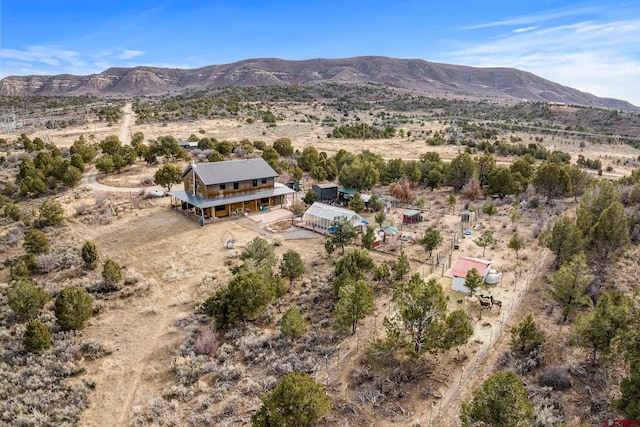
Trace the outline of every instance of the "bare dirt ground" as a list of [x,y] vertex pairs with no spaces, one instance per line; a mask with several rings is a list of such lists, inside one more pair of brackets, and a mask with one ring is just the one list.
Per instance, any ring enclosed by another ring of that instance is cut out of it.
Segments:
[[[277,223],[278,219],[266,219],[249,228],[230,220],[199,228],[195,222],[170,209],[167,199],[152,200],[144,209],[128,211],[104,225],[88,225],[73,217],[74,207],[83,201],[92,202],[97,193],[109,193],[114,200],[127,199],[132,191],[140,188],[141,178],[153,174],[153,170],[137,165],[121,174],[87,180],[82,198],[66,196],[61,198],[77,235],[96,244],[103,259],[111,258],[124,267],[124,278],[136,279],[135,292],[126,299],[105,299],[99,315],[90,321],[83,334],[107,345],[113,352],[107,357],[87,363],[87,374],[97,383],[88,408],[83,412],[81,426],[128,425],[137,412],[172,383],[171,362],[189,331],[176,327],[177,323],[189,317],[206,296],[201,285],[204,277],[215,276],[221,284],[230,276],[227,263],[254,237],[264,236],[265,227]],[[505,331],[528,310],[535,310],[537,305],[518,305],[522,298],[528,301],[527,287],[542,280],[548,260],[537,245],[532,231],[537,219],[534,211],[523,211],[521,219],[513,226],[507,215],[509,205],[490,221],[482,216],[471,237],[463,240],[452,256],[482,256],[482,251],[471,240],[485,229],[493,228],[500,242],[485,254],[504,275],[501,283],[488,291],[504,302],[502,310],[482,311],[466,305],[461,294],[450,291],[449,268],[432,272],[448,292],[451,308],[466,307],[476,320],[474,336],[462,351],[466,356],[457,361],[442,356],[437,372],[446,379],[434,385],[440,398],[418,395],[408,398],[409,412],[400,423],[375,419],[375,405],[362,409],[376,425],[408,425],[417,421],[424,425],[456,425],[461,398],[468,398],[471,389],[480,382],[508,343]],[[356,141],[325,138],[329,128],[300,122],[291,114],[275,128],[229,119],[223,119],[169,126],[135,125],[129,103],[120,129],[92,124],[83,129],[57,131],[53,139],[69,146],[80,134],[93,135],[98,141],[111,134],[118,134],[122,142],[128,141],[133,132],[143,132],[146,140],[169,134],[185,140],[191,133],[236,141],[245,138],[270,142],[280,137],[288,137],[299,150],[310,144],[330,155],[342,148],[355,153],[367,149],[386,158],[416,159],[426,151],[438,151],[444,159],[452,159],[462,147],[450,146],[427,146],[423,140],[400,139]],[[337,357],[318,370],[317,377],[327,383],[335,402],[356,398],[349,385],[349,372],[358,367],[366,344],[383,333],[382,320],[390,311],[389,294],[377,299],[377,312],[363,321],[358,333],[344,339]],[[402,232],[409,237],[419,237],[429,225],[438,226],[447,243],[460,231],[459,219],[460,202],[452,215],[445,201],[447,191],[421,191],[427,198],[427,221],[414,226],[405,226]],[[579,153],[614,167],[611,177],[629,173],[624,160],[638,157],[638,151],[623,145],[614,148],[590,144],[581,149],[576,141],[553,140],[544,142],[547,148],[570,152],[575,160]],[[277,249],[278,254],[292,248],[301,253],[308,269],[314,270],[318,254],[323,252],[323,241],[316,239],[286,240]],[[413,260],[411,268],[429,278],[430,266],[421,262],[426,254],[413,243],[405,242],[403,248]],[[526,246],[517,261],[505,245],[515,229],[526,239]],[[388,222],[400,227],[402,209],[394,209]],[[325,258],[317,274],[328,275],[334,263]],[[223,241],[230,232],[238,243],[232,251],[226,248]],[[397,253],[373,253],[377,261],[395,259]],[[426,129],[417,124],[404,128],[415,132]],[[533,136],[522,134],[524,144],[534,142]],[[429,122],[426,127],[440,128],[440,124]],[[373,425],[368,420],[358,425]],[[497,159],[508,164],[509,158]]]
[[254,237],[255,233],[234,223],[200,229],[195,222],[173,211],[163,203],[145,210],[139,215],[126,215],[105,230],[87,230],[86,237],[94,242],[104,253],[125,267],[125,277],[133,270],[147,282],[147,290],[141,295],[122,301],[108,301],[103,314],[94,320],[85,330],[85,334],[105,340],[114,351],[112,356],[89,364],[88,369],[97,384],[90,406],[84,413],[83,426],[128,425],[133,406],[147,404],[148,397],[155,394],[164,387],[174,350],[184,338],[172,326],[178,320],[191,314],[196,304],[195,295],[197,285],[205,274],[224,269],[224,263],[230,253],[220,242],[224,231],[230,231],[241,246]]

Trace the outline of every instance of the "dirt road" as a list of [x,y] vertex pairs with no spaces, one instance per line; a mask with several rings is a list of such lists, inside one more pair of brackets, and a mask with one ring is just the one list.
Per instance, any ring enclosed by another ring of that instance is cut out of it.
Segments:
[[[119,187],[104,185],[98,181],[98,176],[99,172],[96,167],[93,167],[84,173],[80,185],[83,186],[87,186],[95,191],[103,192],[126,193],[128,192],[137,194],[142,191],[150,191],[163,192],[163,187],[159,186],[147,187]],[[127,103],[123,108],[123,120],[121,124],[118,136],[123,146],[129,144],[131,139],[131,124],[135,114],[132,111],[132,103]]]
[[120,140],[123,145],[129,144],[131,140],[131,133],[130,128],[132,119],[134,115],[132,111],[132,103],[127,103],[123,108],[123,121],[120,127],[119,136],[118,134]]
[[130,187],[117,187],[105,185],[98,181],[98,177],[99,171],[94,167],[84,173],[80,185],[83,186],[87,186],[95,191],[107,192],[124,193],[128,192],[137,194],[142,191],[150,192],[151,191],[163,192],[164,190],[162,186]]

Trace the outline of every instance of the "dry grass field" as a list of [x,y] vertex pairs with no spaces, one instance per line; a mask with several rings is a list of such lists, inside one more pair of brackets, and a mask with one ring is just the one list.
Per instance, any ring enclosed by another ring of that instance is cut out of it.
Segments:
[[[543,293],[552,257],[538,245],[537,234],[561,213],[575,210],[577,203],[570,199],[536,209],[523,205],[515,223],[509,218],[510,203],[498,204],[498,213],[492,218],[480,214],[470,236],[462,239],[460,222],[461,200],[451,210],[446,201],[451,189],[417,189],[415,196],[426,196],[423,223],[401,226],[402,214],[409,206],[390,209],[387,223],[400,227],[406,241],[388,242],[371,254],[376,262],[393,263],[402,249],[409,256],[413,273],[438,280],[446,291],[451,309],[464,308],[473,319],[474,336],[460,349],[416,360],[407,359],[395,366],[372,360],[367,351],[372,340],[384,336],[383,319],[394,311],[389,287],[376,287],[376,312],[362,321],[355,335],[339,335],[333,327],[330,275],[340,254],[326,254],[323,236],[295,234],[289,210],[279,209],[234,221],[222,221],[200,228],[195,222],[170,208],[168,199],[146,199],[134,204],[130,198],[139,194],[86,184],[56,196],[67,213],[62,226],[49,232],[58,258],[69,258],[64,266],[34,279],[51,293],[70,284],[90,287],[100,281],[99,270],[89,271],[80,268],[79,253],[84,240],[95,242],[102,260],[113,259],[123,268],[124,285],[114,292],[96,294],[96,314],[76,336],[55,335],[56,355],[89,341],[102,349],[95,358],[79,353],[68,360],[76,365],[77,373],[64,378],[64,383],[81,383],[83,396],[77,399],[78,418],[68,417],[68,423],[85,426],[204,425],[248,425],[263,393],[272,389],[282,375],[292,371],[308,372],[329,390],[334,407],[319,425],[369,426],[458,425],[459,404],[495,369],[509,364],[503,358],[509,348],[510,328],[531,312],[551,337],[543,353],[546,366],[564,365],[572,372],[579,372],[587,357],[582,350],[568,346],[569,326],[558,324],[559,311]],[[149,139],[171,134],[181,141],[193,134],[224,140],[260,140],[268,143],[285,136],[300,150],[312,145],[332,156],[342,148],[355,154],[367,149],[388,159],[417,159],[426,151],[437,151],[445,161],[454,158],[462,148],[454,145],[428,146],[423,140],[409,137],[362,141],[327,138],[330,127],[299,120],[306,115],[336,114],[293,102],[277,111],[286,117],[274,127],[237,119],[220,119],[158,125],[136,125],[129,105],[119,126],[104,126],[95,121],[78,128],[34,131],[30,136],[50,140],[65,148],[81,135],[99,140],[116,133],[124,143],[137,131]],[[290,248],[300,252],[308,273],[258,319],[211,335],[213,321],[197,311],[199,306],[210,295],[227,284],[242,249],[257,236],[274,243],[278,256]],[[498,242],[484,254],[504,276],[499,284],[482,290],[503,301],[502,309],[482,310],[468,304],[462,293],[451,291],[449,266],[425,264],[425,251],[415,242],[430,225],[439,229],[445,239],[439,253],[459,238],[459,249],[452,251],[452,261],[461,256],[482,257],[482,250],[472,240],[485,230],[493,230]],[[628,175],[637,163],[640,151],[622,143],[614,147],[545,136],[542,146],[602,161],[605,179]],[[575,387],[563,394],[531,386],[538,396],[562,401],[562,417],[568,427],[598,419],[589,406],[589,396],[575,376]],[[280,335],[278,322],[284,310],[297,305],[312,326],[301,340],[293,342]],[[156,168],[139,163],[119,173],[99,177],[99,183],[110,187],[138,188],[145,177],[152,176]],[[612,273],[608,281],[633,281],[637,277],[639,249],[635,245]],[[4,245],[0,288],[9,287],[11,262],[21,254],[20,245]],[[118,214],[78,215],[78,205],[93,208],[107,199],[121,207]],[[402,127],[413,134],[445,128],[444,122],[413,120]],[[22,329],[5,312],[2,317],[9,326],[2,340],[15,343]],[[518,257],[506,245],[516,230],[526,241]],[[7,242],[16,225],[2,217],[0,238]],[[537,134],[517,133],[524,144],[536,142]],[[231,233],[237,244],[228,250],[224,240]],[[496,157],[498,163],[507,164],[514,158]],[[39,425],[26,417],[21,425]],[[304,178],[305,191],[315,182]],[[4,170],[6,180],[16,171]],[[17,134],[0,135],[11,141]],[[364,214],[374,224],[374,214]],[[54,323],[49,309],[48,325]],[[25,202],[33,208],[38,201]]]

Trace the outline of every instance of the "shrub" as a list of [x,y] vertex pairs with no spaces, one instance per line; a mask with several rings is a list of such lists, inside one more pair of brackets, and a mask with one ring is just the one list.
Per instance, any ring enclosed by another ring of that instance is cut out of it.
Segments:
[[22,214],[18,206],[12,203],[7,203],[4,207],[4,215],[10,218],[14,221],[18,221],[22,218]]
[[37,270],[41,273],[48,273],[54,270],[56,266],[57,261],[57,257],[53,252],[48,254],[41,254],[35,257],[35,263]]
[[96,267],[97,263],[99,257],[97,249],[94,243],[90,241],[85,241],[85,242],[82,248],[81,255],[83,260],[85,264],[88,268],[93,269]]
[[570,378],[568,373],[566,369],[561,367],[553,366],[548,368],[540,375],[539,380],[540,385],[551,387],[556,390],[566,390],[572,386]]
[[29,276],[30,272],[28,266],[24,260],[17,260],[11,267],[10,272],[10,276],[12,280],[17,280],[24,279],[26,280]]
[[11,309],[19,316],[30,317],[35,316],[44,305],[51,299],[44,289],[38,287],[28,280],[22,279],[17,280],[8,288],[7,293],[8,303]]
[[64,330],[81,329],[84,325],[91,317],[93,313],[93,301],[91,297],[85,289],[78,287],[69,287],[61,291],[57,297],[55,303],[55,313],[58,325]]
[[52,226],[57,225],[61,223],[64,217],[64,210],[59,202],[51,197],[47,197],[43,203],[40,208],[40,213],[39,222],[41,226]]
[[281,319],[280,323],[281,333],[285,336],[293,338],[298,338],[302,336],[305,332],[307,326],[307,322],[296,307],[290,307],[284,314]]
[[308,375],[292,373],[284,377],[280,384],[271,392],[263,396],[263,404],[259,411],[252,416],[252,422],[254,427],[279,426],[304,426],[313,425],[331,409],[331,399],[322,385],[317,383]]
[[16,226],[11,229],[7,234],[7,238],[8,242],[11,247],[15,247],[23,238],[23,234],[22,229],[20,226]]
[[50,242],[46,235],[42,232],[36,229],[31,229],[25,234],[24,241],[24,248],[28,253],[35,254],[48,253],[50,246]]
[[121,276],[121,269],[119,265],[114,261],[109,259],[105,262],[103,266],[102,277],[106,283],[112,285],[116,284],[121,281],[122,277]]
[[78,216],[82,216],[85,215],[90,212],[90,208],[87,203],[84,201],[74,207],[75,211]]
[[531,313],[529,313],[525,319],[511,329],[511,346],[513,350],[526,355],[542,345],[545,341],[546,335],[536,324]]
[[527,426],[532,425],[534,420],[533,408],[527,398],[527,392],[521,378],[512,372],[499,372],[486,379],[481,387],[473,391],[473,399],[462,403],[460,418],[463,426],[483,425],[508,427]]
[[273,276],[268,269],[259,269],[257,270],[242,270],[234,276],[227,288],[221,289],[205,301],[202,306],[203,312],[215,318],[218,326],[230,325],[236,322],[253,318],[264,312],[268,305],[287,291],[280,283],[278,278]]
[[91,340],[86,340],[81,343],[79,350],[82,354],[87,360],[95,360],[104,356],[111,354],[111,351],[101,343]]
[[193,346],[194,352],[198,355],[212,355],[217,350],[219,345],[218,334],[216,330],[208,328],[202,331],[197,337]]
[[23,344],[26,349],[31,352],[38,352],[50,347],[51,343],[51,338],[49,330],[42,322],[35,320],[30,320],[26,326],[26,329],[23,338]]

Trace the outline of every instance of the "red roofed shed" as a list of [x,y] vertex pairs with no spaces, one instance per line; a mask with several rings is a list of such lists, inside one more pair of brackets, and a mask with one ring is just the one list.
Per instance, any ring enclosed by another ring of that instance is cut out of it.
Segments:
[[467,257],[459,257],[451,268],[452,279],[452,289],[454,290],[468,293],[469,289],[465,285],[467,273],[471,269],[475,268],[480,275],[484,278],[485,280],[491,269],[491,261]]

